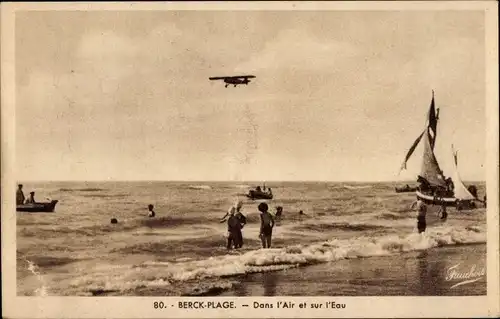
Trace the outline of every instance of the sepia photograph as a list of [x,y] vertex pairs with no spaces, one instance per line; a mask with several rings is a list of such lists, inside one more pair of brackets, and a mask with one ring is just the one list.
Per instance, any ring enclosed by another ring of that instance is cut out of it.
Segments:
[[[2,109],[2,125],[9,120],[14,136],[2,132],[2,139],[12,139],[10,165],[2,165],[2,197],[10,196],[13,205],[2,204],[2,225],[10,217],[16,297],[195,297],[208,298],[304,296],[390,297],[487,296],[489,290],[488,263],[488,212],[497,212],[498,182],[498,150],[498,129],[490,126],[492,116],[498,121],[498,108],[489,114],[488,97],[499,95],[488,88],[488,42],[485,10],[388,10],[326,10],[294,7],[257,10],[253,9],[201,8],[152,10],[114,9],[19,10],[13,15],[12,114],[8,119]],[[345,309],[347,303],[331,301],[322,307]],[[248,301],[249,309],[269,306]],[[277,308],[294,308],[284,300]],[[3,183],[6,169],[13,181]]]

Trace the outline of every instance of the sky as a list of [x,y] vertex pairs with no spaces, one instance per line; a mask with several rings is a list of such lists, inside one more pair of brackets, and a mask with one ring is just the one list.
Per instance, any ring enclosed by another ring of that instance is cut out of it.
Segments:
[[[33,11],[16,14],[16,159],[18,180],[163,180],[302,181],[374,181],[415,180],[421,166],[423,145],[419,146],[403,172],[397,175],[406,152],[423,129],[433,90],[440,113],[436,155],[446,176],[452,175],[451,143],[459,152],[459,169],[463,180],[485,180],[485,42],[483,13],[467,11],[236,11],[93,11]],[[222,82],[208,81],[209,76],[251,74],[257,76],[249,85],[225,88]]]

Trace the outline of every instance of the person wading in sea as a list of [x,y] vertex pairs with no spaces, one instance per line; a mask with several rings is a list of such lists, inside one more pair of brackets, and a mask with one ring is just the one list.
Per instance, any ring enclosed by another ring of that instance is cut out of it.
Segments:
[[263,248],[271,248],[272,235],[272,231],[275,223],[273,217],[268,211],[268,205],[265,203],[260,203],[258,206],[258,210],[261,212],[260,217],[261,221],[259,237],[261,238]]
[[155,213],[153,209],[154,209],[154,206],[151,204],[149,204],[148,207],[148,217],[152,218],[155,217],[156,214]]
[[447,210],[447,209],[446,205],[442,205],[444,206],[441,206],[440,212],[441,216],[441,218],[444,222],[446,220],[448,215]]
[[240,203],[235,214],[238,220],[239,224],[239,231],[236,232],[237,238],[237,240],[235,246],[236,249],[241,248],[242,248],[243,244],[243,239],[242,230],[244,226],[245,226],[247,222],[246,217],[242,214],[241,209],[241,202],[238,203]]
[[283,207],[282,206],[278,206],[276,209],[276,214],[275,212],[276,219],[279,219],[277,220],[281,219],[283,211]]
[[242,229],[246,223],[246,217],[241,213],[242,203],[240,200],[236,200],[234,205],[229,209],[225,216],[220,220],[221,224],[227,220],[228,228],[228,235],[227,250],[231,249],[234,244],[234,248],[237,249],[242,247],[243,243]]
[[425,203],[419,199],[416,203],[417,215],[417,228],[419,233],[421,233],[425,232],[426,228],[426,219],[427,207]]
[[25,200],[25,196],[22,189],[23,189],[23,185],[21,184],[18,185],[18,190],[16,192],[16,205],[20,205],[24,204]]

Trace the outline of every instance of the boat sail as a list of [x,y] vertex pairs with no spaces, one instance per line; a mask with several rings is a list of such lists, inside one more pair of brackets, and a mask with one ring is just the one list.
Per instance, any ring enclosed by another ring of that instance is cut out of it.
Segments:
[[474,200],[476,199],[474,195],[472,195],[470,191],[466,188],[460,176],[458,168],[458,157],[457,152],[453,149],[452,145],[452,150],[454,158],[454,176],[453,178],[455,186],[454,191],[455,198],[456,198],[463,201],[464,200]]
[[417,198],[422,200],[428,204],[433,205],[463,207],[472,207],[476,198],[470,193],[463,183],[458,173],[457,160],[456,154],[454,151],[455,161],[455,171],[453,179],[444,176],[434,152],[434,148],[437,135],[437,126],[439,118],[439,109],[436,110],[435,106],[434,91],[433,92],[426,127],[412,145],[409,150],[400,169],[406,169],[406,164],[420,142],[422,141],[424,145],[424,149],[420,174],[417,179],[420,184],[416,191]]
[[445,187],[446,183],[445,178],[435,156],[432,149],[431,142],[431,138],[427,129],[424,133],[424,151],[423,156],[420,176],[426,179],[430,184],[438,186]]

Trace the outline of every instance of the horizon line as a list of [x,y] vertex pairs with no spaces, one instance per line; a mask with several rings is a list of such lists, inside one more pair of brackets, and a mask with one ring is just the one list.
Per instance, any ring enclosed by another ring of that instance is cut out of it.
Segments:
[[[379,181],[369,180],[270,180],[264,181],[260,180],[181,180],[173,179],[171,180],[167,179],[163,180],[157,179],[145,180],[139,179],[105,179],[99,180],[95,179],[87,180],[76,179],[72,180],[18,180],[17,183],[26,182],[32,182],[36,183],[43,182],[179,182],[186,183],[190,182],[213,183],[226,183],[231,182],[238,183],[281,183],[285,182],[308,183],[391,183],[389,182],[398,183],[417,183],[417,180],[377,180]],[[463,182],[486,182],[486,180],[463,180]]]

